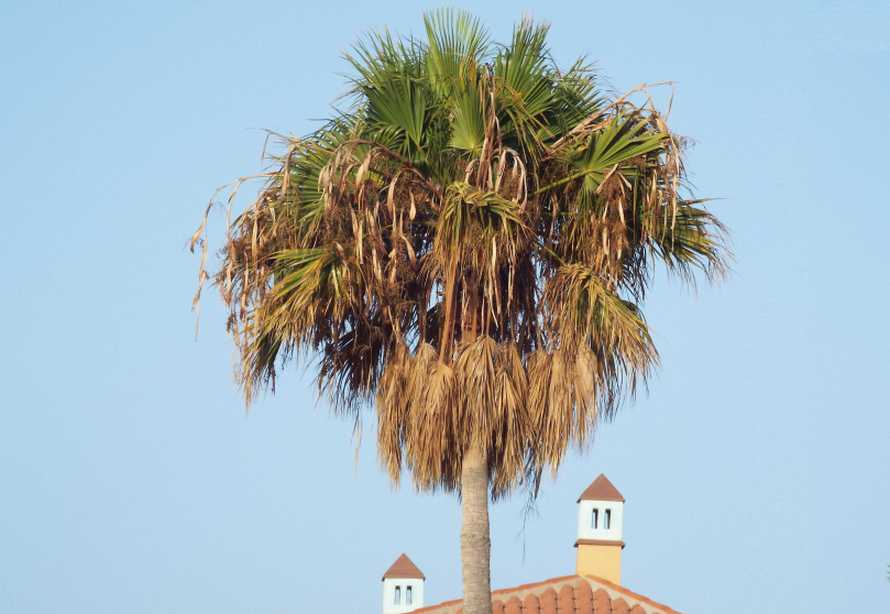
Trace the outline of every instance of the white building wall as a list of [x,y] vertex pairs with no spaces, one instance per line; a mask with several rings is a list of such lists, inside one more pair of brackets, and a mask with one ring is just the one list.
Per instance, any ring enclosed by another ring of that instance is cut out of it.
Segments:
[[[403,614],[423,607],[424,599],[424,580],[415,578],[409,579],[387,578],[383,580],[383,614]],[[412,604],[406,604],[407,587],[412,587]],[[401,589],[400,601],[399,605],[395,603],[395,590],[397,586]]]
[[[623,513],[624,503],[617,501],[600,501],[582,500],[578,507],[578,539],[586,539],[619,541],[623,540]],[[599,509],[598,528],[594,529],[592,525],[592,513],[594,509]],[[610,528],[605,530],[605,510],[611,510]]]

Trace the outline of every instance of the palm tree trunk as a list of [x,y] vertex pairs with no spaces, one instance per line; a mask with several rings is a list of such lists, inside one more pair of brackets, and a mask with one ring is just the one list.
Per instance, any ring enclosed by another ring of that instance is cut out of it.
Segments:
[[488,504],[488,479],[487,460],[481,446],[474,444],[464,453],[461,475],[461,507],[462,517],[461,540],[461,554],[464,599],[463,614],[491,614],[490,563],[490,542]]

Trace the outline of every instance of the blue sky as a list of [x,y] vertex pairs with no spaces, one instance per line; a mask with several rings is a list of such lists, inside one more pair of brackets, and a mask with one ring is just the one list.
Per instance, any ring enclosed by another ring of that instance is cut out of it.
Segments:
[[[419,31],[422,6],[415,3],[48,3],[4,2],[0,8],[0,179],[4,188],[3,273],[0,444],[0,612],[194,613],[376,612],[380,575],[403,550],[426,572],[429,602],[459,596],[458,503],[451,497],[392,488],[377,467],[370,414],[357,458],[350,423],[331,417],[301,372],[287,374],[276,397],[261,399],[247,415],[232,379],[233,351],[215,294],[206,294],[201,338],[195,344],[189,304],[198,264],[184,247],[210,194],[222,183],[259,169],[264,128],[302,135],[344,89],[342,54],[362,31],[387,25],[398,32]],[[688,163],[699,194],[723,198],[713,207],[732,229],[737,264],[727,284],[693,293],[662,279],[646,304],[664,364],[649,393],[600,430],[593,449],[571,455],[555,481],[545,481],[535,512],[524,521],[522,495],[493,508],[493,584],[500,587],[572,573],[576,496],[602,470],[627,496],[624,584],[683,611],[716,613],[890,611],[890,413],[885,390],[890,374],[887,321],[890,207],[885,156],[890,130],[890,5],[884,2],[810,2],[505,2],[465,3],[503,40],[524,11],[552,23],[552,51],[563,64],[583,53],[595,60],[617,91],[644,81],[676,80],[673,126],[697,141]]]

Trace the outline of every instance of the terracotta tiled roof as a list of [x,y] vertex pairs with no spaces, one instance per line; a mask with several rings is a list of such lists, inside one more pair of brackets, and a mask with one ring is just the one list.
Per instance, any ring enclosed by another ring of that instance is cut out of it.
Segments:
[[[492,593],[493,614],[680,614],[675,610],[604,579],[593,576],[563,576],[537,583],[521,585],[513,588],[498,590]],[[415,610],[413,614],[462,614],[462,600],[454,600]]]
[[604,474],[600,474],[585,490],[579,497],[578,502],[585,500],[616,501],[625,502],[624,498],[614,485],[612,484]]
[[384,574],[382,579],[390,578],[425,579],[424,575],[410,559],[406,554],[402,553]]

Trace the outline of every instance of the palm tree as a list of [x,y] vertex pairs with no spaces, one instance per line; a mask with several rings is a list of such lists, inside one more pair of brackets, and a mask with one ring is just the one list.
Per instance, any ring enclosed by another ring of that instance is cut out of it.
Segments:
[[[657,262],[684,282],[694,283],[697,273],[713,281],[725,271],[724,227],[691,195],[684,179],[683,139],[672,133],[650,100],[608,96],[585,61],[560,71],[547,51],[547,27],[523,19],[506,45],[494,45],[479,22],[467,14],[443,11],[425,15],[426,39],[398,39],[386,32],[367,36],[346,56],[355,71],[346,108],[316,131],[302,138],[282,137],[282,153],[273,156],[257,200],[229,224],[219,269],[212,275],[229,310],[228,327],[240,353],[240,379],[248,404],[259,389],[274,389],[275,378],[298,354],[316,356],[319,390],[329,394],[335,411],[357,417],[362,407],[376,407],[379,457],[394,482],[406,471],[418,489],[459,493],[462,507],[461,553],[466,614],[490,613],[488,502],[523,486],[535,493],[544,470],[557,471],[569,445],[587,443],[598,420],[609,418],[649,375],[659,360],[640,307]],[[206,217],[191,246],[202,245],[201,282],[206,279]]]

